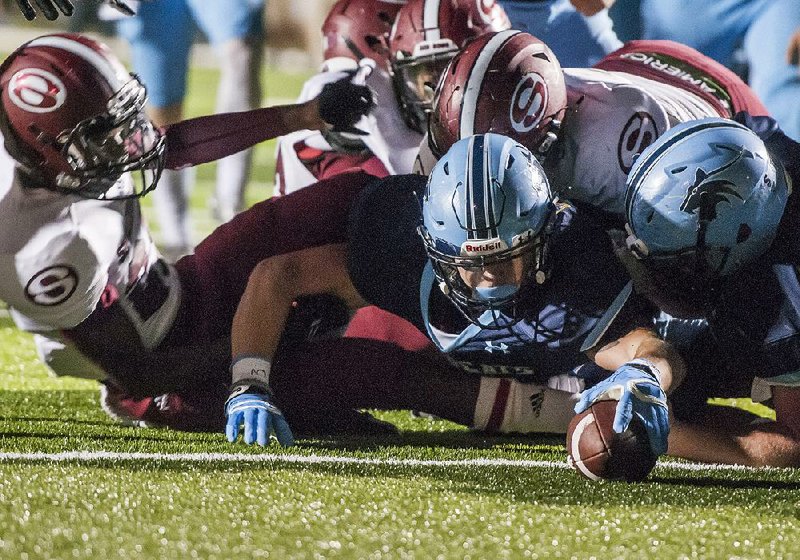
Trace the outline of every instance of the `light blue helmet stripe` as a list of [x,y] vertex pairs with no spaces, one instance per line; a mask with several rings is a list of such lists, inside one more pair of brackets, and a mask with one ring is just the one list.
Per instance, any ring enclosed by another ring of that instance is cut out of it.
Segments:
[[630,225],[633,221],[631,215],[633,198],[641,184],[643,179],[663,155],[675,144],[687,137],[701,130],[725,127],[741,128],[743,127],[734,121],[728,121],[722,122],[718,119],[705,119],[686,127],[671,138],[654,149],[647,155],[645,160],[636,162],[634,166],[634,170],[628,179],[627,183],[629,187],[626,192],[626,198],[625,203],[627,220]]
[[474,136],[469,139],[469,146],[467,150],[467,173],[465,173],[465,180],[466,182],[464,191],[465,193],[464,205],[465,203],[464,214],[466,221],[467,239],[474,239],[474,225],[475,221],[474,212],[473,189],[474,179],[473,175],[474,171],[473,157],[475,137]]

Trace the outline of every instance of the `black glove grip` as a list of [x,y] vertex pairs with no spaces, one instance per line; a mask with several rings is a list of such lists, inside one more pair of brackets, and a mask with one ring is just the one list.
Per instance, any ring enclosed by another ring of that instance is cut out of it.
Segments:
[[363,116],[368,114],[374,106],[373,94],[369,86],[353,84],[349,76],[339,80],[325,85],[322,90],[319,97],[319,112],[322,119],[337,131],[344,131],[358,133],[353,127]]

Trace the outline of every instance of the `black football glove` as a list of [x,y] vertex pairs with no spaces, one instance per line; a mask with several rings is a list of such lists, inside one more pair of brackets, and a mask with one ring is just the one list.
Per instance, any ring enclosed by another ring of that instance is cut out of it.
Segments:
[[373,91],[363,83],[364,75],[364,68],[370,68],[367,66],[363,66],[357,70],[347,71],[347,76],[337,81],[326,84],[319,95],[319,115],[327,124],[331,125],[334,132],[341,132],[362,135],[368,134],[354,126],[362,117],[368,114],[375,106]]
[[[74,10],[72,3],[68,0],[34,0],[34,2],[44,17],[49,20],[53,20],[57,19],[59,15],[59,11],[66,16],[71,16]],[[27,20],[34,20],[37,15],[36,11],[32,5],[30,0],[16,0],[17,3],[22,13]]]

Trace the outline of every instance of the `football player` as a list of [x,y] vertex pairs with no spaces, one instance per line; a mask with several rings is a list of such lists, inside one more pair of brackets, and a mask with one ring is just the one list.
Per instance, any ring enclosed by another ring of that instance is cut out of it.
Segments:
[[[472,134],[493,131],[515,138],[540,158],[556,193],[585,208],[600,209],[616,226],[623,222],[625,181],[636,156],[669,128],[685,121],[708,117],[731,117],[740,110],[753,115],[767,115],[766,110],[747,85],[727,69],[687,47],[666,41],[634,41],[606,57],[592,69],[563,69],[549,48],[531,35],[514,31],[506,31],[477,39],[454,59],[438,89],[429,127],[428,145],[422,144],[420,159],[429,163],[456,141]],[[424,154],[432,151],[433,158]]]
[[[669,444],[670,454],[701,461],[755,465],[800,466],[800,441],[798,437],[798,336],[800,283],[791,257],[778,237],[791,183],[782,165],[753,131],[727,119],[706,119],[676,126],[643,152],[631,171],[626,199],[627,238],[619,251],[632,275],[636,297],[649,299],[672,317],[706,319],[695,324],[682,344],[688,370],[685,384],[674,393],[673,411],[676,420]],[[771,399],[777,420],[750,423],[749,418],[706,404],[708,397],[749,397],[751,386],[754,400]],[[578,411],[605,390],[603,381],[582,399]],[[686,322],[670,318],[667,328],[686,326]],[[793,144],[794,163],[800,162],[800,146]]]
[[[358,168],[379,177],[410,172],[417,154],[435,83],[442,69],[464,43],[486,32],[508,28],[509,24],[502,9],[494,1],[478,2],[471,0],[413,0],[407,3],[397,1],[339,0],[331,9],[322,27],[325,44],[323,71],[307,81],[299,98],[302,102],[316,95],[325,83],[342,77],[344,71],[357,73],[374,92],[379,107],[357,124],[358,132],[300,131],[280,138],[277,149],[276,184],[281,193],[285,194],[335,175],[345,169]],[[374,307],[359,309],[348,329],[348,335],[392,341],[408,349],[421,349],[428,345],[427,338],[406,322]]]
[[435,84],[442,69],[466,42],[486,32],[507,29],[510,25],[501,7],[493,0],[477,3],[470,0],[412,0],[407,3],[401,1],[339,0],[332,8],[322,27],[325,47],[322,72],[307,81],[298,100],[303,101],[315,97],[326,82],[341,78],[343,71],[354,71],[359,68],[365,83],[375,91],[379,109],[358,123],[359,132],[335,134],[301,131],[279,140],[276,182],[282,195],[304,187],[351,167],[359,167],[377,176],[410,173],[421,141]]
[[[486,134],[459,141],[440,159],[428,180],[418,175],[395,176],[373,181],[360,192],[350,214],[347,243],[316,247],[268,259],[255,267],[234,319],[232,335],[232,393],[227,405],[227,436],[234,442],[243,423],[246,443],[266,443],[272,421],[279,421],[278,439],[283,443],[290,431],[272,402],[271,369],[281,331],[292,301],[304,294],[333,293],[353,307],[369,302],[404,318],[422,330],[464,375],[482,376],[480,390],[494,405],[492,414],[504,418],[520,401],[505,399],[513,385],[523,395],[525,382],[544,384],[550,377],[568,374],[587,360],[580,347],[627,278],[602,228],[565,205],[554,204],[542,168],[527,149],[505,136]],[[682,373],[671,349],[647,329],[636,329],[636,314],[630,315],[626,329],[619,329],[621,343],[597,353],[593,360],[602,368],[609,369],[628,390],[649,397],[631,399],[632,408],[643,416],[656,454],[665,451],[668,428],[665,392]],[[563,414],[569,395],[561,400],[562,420],[572,413]]]
[[[228,364],[229,349],[226,337],[239,292],[244,288],[251,264],[280,249],[258,236],[268,224],[272,206],[266,202],[240,221],[250,230],[222,229],[193,256],[175,267],[163,262],[142,219],[138,198],[154,188],[163,167],[178,168],[215,159],[300,127],[350,126],[372,107],[369,89],[345,81],[329,84],[317,99],[307,103],[189,120],[159,132],[145,116],[146,90],[104,45],[80,35],[56,34],[36,38],[14,51],[0,66],[0,131],[15,167],[11,180],[0,188],[0,296],[10,307],[19,327],[37,334],[45,361],[59,374],[107,377],[134,394],[153,395],[166,389],[189,387],[214,373],[214,363]],[[203,273],[215,274],[211,282]]]

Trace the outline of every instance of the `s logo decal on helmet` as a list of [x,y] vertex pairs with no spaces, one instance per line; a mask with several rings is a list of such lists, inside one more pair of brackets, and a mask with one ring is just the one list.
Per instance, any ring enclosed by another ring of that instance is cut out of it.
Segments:
[[548,90],[544,79],[537,73],[533,72],[525,75],[518,83],[511,99],[509,118],[513,129],[522,133],[530,131],[541,121],[548,103]]
[[545,155],[556,138],[568,102],[563,73],[556,57],[543,42],[527,33],[512,30],[483,34],[472,41],[450,61],[438,86],[428,126],[429,148],[434,155],[440,156],[459,140],[475,134],[490,132],[507,135],[539,156]]
[[52,73],[39,68],[28,68],[16,72],[9,81],[9,98],[16,106],[25,111],[36,113],[44,113],[53,111],[59,108],[64,104],[66,97],[66,89],[62,81]]

